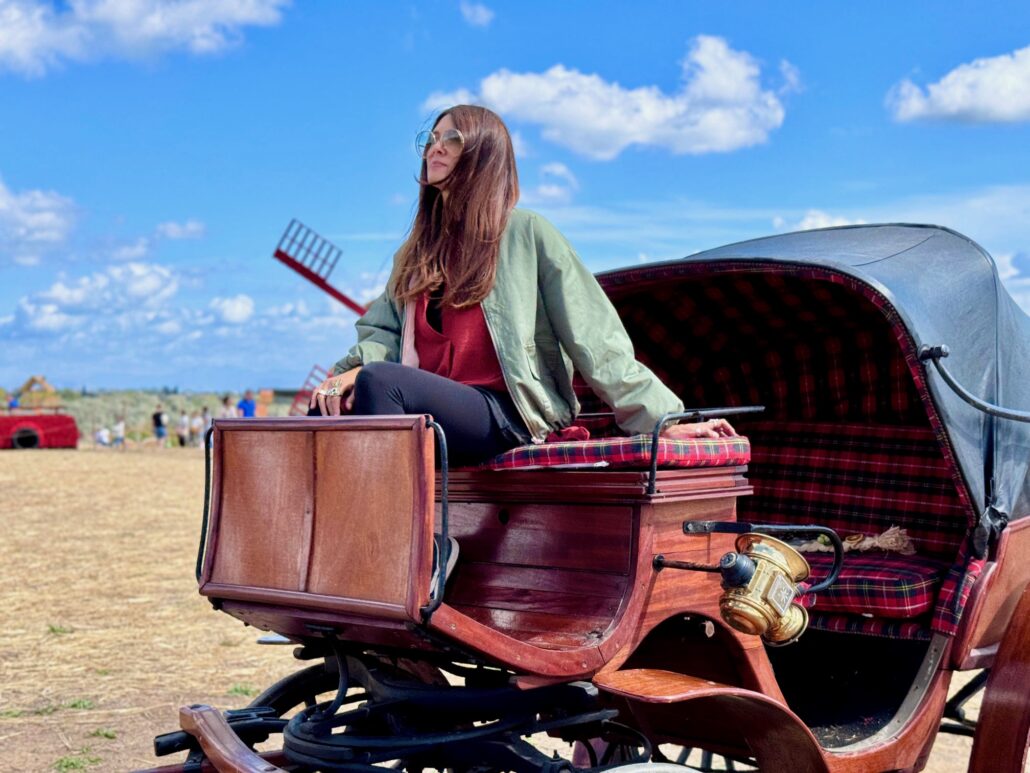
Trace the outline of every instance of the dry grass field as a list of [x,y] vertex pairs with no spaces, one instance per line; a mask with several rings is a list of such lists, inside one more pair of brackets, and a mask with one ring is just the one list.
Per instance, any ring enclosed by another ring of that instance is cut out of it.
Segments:
[[[160,764],[152,755],[152,736],[176,728],[178,706],[205,702],[225,709],[245,705],[256,692],[294,669],[290,647],[259,647],[256,632],[213,610],[196,592],[193,575],[203,493],[203,460],[201,450],[149,448],[124,451],[62,451],[0,452],[0,495],[3,511],[0,568],[3,620],[0,642],[0,769],[7,771],[126,771]],[[970,743],[965,738],[941,737],[928,770],[941,773],[965,770]]]

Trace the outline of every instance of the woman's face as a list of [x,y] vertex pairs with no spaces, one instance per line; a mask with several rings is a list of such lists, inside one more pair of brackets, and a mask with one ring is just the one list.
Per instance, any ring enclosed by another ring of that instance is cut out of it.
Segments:
[[[448,178],[453,171],[461,154],[448,148],[444,142],[435,142],[426,153],[426,181],[431,185],[435,186]],[[442,117],[434,127],[434,131],[438,137],[442,137],[448,130],[457,128],[449,114]]]

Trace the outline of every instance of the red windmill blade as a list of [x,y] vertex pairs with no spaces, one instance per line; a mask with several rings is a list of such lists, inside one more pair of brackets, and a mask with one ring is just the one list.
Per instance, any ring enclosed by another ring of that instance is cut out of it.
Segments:
[[[343,253],[340,249],[297,220],[292,219],[283,234],[272,256],[298,273],[360,316],[365,313],[366,308],[328,282],[329,277]],[[291,416],[306,416],[312,391],[329,376],[326,369],[316,364],[311,369],[302,387],[296,394],[289,410]]]
[[312,392],[320,384],[328,377],[328,371],[317,364],[313,366],[300,390],[296,394],[289,410],[288,415],[293,416],[306,416]]
[[292,219],[282,236],[273,255],[275,258],[307,279],[360,316],[365,313],[366,307],[355,301],[330,283],[328,279],[342,254],[339,248],[297,220]]

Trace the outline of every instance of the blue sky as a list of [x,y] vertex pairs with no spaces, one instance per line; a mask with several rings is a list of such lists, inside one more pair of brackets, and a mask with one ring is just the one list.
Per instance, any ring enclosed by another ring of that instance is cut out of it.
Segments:
[[59,386],[101,388],[177,386],[195,390],[299,386],[312,364],[330,365],[352,344],[354,315],[270,257],[284,227],[295,216],[344,250],[332,281],[359,299],[374,296],[410,221],[417,193],[414,137],[442,103],[472,99],[497,108],[515,134],[524,206],[543,213],[567,235],[593,270],[677,257],[728,242],[801,228],[853,222],[932,222],[958,229],[991,251],[1012,294],[1030,310],[1030,4],[905,3],[491,2],[368,3],[268,0],[0,0],[0,386],[11,388],[38,372]]

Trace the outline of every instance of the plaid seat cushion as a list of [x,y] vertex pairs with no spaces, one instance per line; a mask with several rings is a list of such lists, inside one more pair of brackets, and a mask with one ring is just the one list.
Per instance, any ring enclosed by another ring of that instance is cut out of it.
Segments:
[[[876,551],[867,553],[846,553],[841,573],[833,585],[818,594],[801,597],[805,606],[820,612],[835,612],[894,619],[911,619],[930,612],[934,607],[942,581],[952,563],[921,556],[905,556]],[[832,553],[805,553],[805,557],[812,569],[811,583],[816,583],[828,574],[832,561]]]
[[929,623],[925,618],[918,620],[893,620],[836,613],[828,613],[810,612],[809,628],[816,630],[904,640],[928,640],[932,637]]
[[[650,434],[628,437],[602,438],[583,441],[547,443],[517,447],[486,462],[483,467],[496,470],[563,466],[596,467],[646,468],[650,465],[652,440]],[[750,444],[746,437],[739,436],[730,438],[681,440],[659,439],[658,462],[659,467],[689,468],[746,465],[750,458]]]

